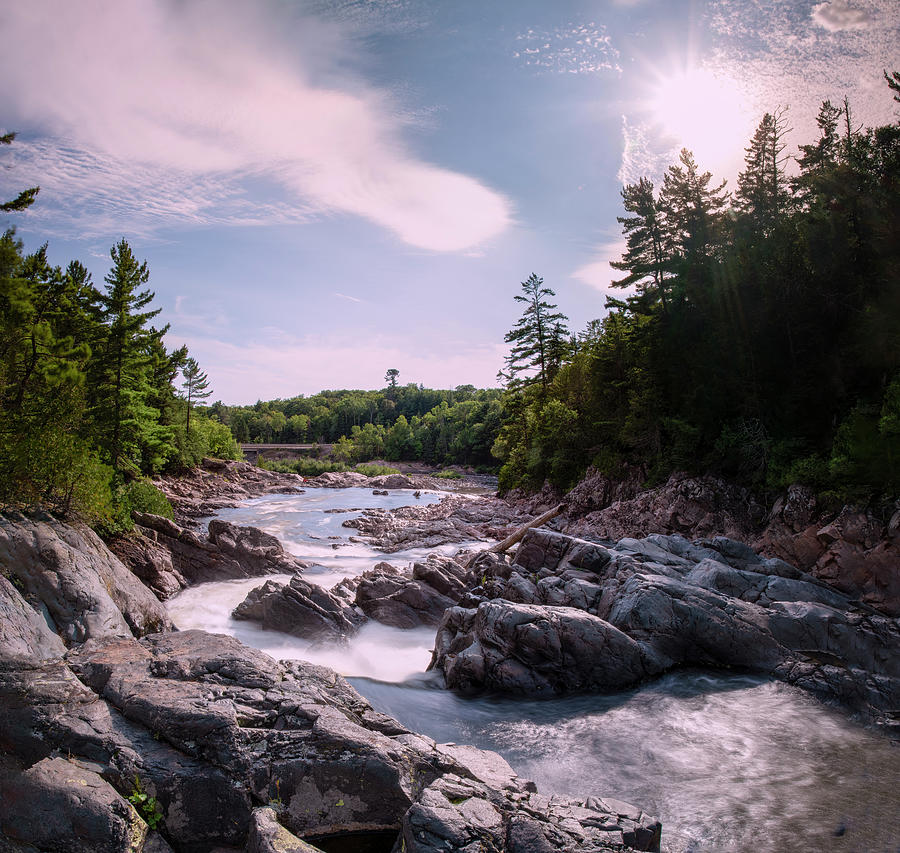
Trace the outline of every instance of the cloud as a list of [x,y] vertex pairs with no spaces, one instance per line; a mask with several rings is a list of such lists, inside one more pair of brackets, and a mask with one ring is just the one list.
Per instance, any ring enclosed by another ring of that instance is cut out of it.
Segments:
[[678,146],[668,144],[671,140],[667,137],[661,137],[657,128],[655,133],[648,122],[629,120],[628,115],[622,115],[623,150],[620,168],[617,174],[618,180],[624,185],[636,183],[642,177],[647,177],[658,184],[669,165],[676,162],[678,158]]
[[518,59],[527,67],[549,72],[575,74],[608,71],[621,72],[618,50],[613,47],[605,26],[591,22],[583,24],[570,24],[564,27],[547,30],[530,29],[516,36],[517,47],[512,55]]
[[187,339],[190,350],[209,374],[215,398],[233,404],[311,394],[326,389],[382,387],[385,370],[393,365],[400,369],[400,381],[422,383],[428,387],[451,388],[461,384],[472,384],[478,387],[493,387],[507,349],[502,345],[438,345],[412,353],[390,338],[380,337],[364,340],[336,335],[325,337],[297,337],[272,328],[262,330],[260,338],[237,343],[212,337],[194,336]]
[[868,26],[871,20],[868,12],[863,9],[850,6],[847,0],[830,0],[830,2],[822,2],[813,7],[812,14],[813,21],[828,30],[834,32],[843,30],[864,28]]
[[363,303],[364,301],[362,299],[341,293],[342,292],[334,292],[333,295],[341,299],[355,303]]
[[82,223],[82,234],[152,229],[165,224],[277,223],[304,221],[314,216],[349,214],[366,218],[415,247],[438,251],[462,251],[502,233],[512,219],[509,200],[472,177],[421,161],[403,140],[409,118],[391,97],[346,72],[358,44],[348,41],[336,23],[289,14],[286,7],[272,3],[176,2],[34,0],[26,4],[4,4],[0,17],[5,44],[0,63],[5,83],[0,99],[4,121],[22,123],[41,137],[28,151],[27,173],[41,176],[42,200],[54,198],[73,224]]
[[620,260],[627,247],[624,238],[620,236],[610,239],[597,247],[594,253],[594,260],[577,268],[571,275],[575,279],[595,289],[606,296],[615,296],[619,299],[624,295],[625,291],[611,287],[611,282],[615,279],[620,278],[625,274],[611,267],[609,262]]

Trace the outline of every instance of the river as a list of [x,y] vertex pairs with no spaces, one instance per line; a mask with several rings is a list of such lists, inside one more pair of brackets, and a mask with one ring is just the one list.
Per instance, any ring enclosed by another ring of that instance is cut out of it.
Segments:
[[[462,697],[442,689],[434,677],[424,674],[434,637],[434,629],[400,630],[370,623],[347,645],[318,646],[230,618],[230,611],[262,578],[206,584],[189,589],[169,601],[169,611],[178,626],[231,634],[277,658],[302,658],[332,667],[343,674],[378,709],[438,741],[472,744],[501,753],[521,776],[533,779],[543,793],[609,796],[635,803],[663,821],[663,850],[673,853],[806,850],[900,853],[900,746],[797,689],[755,676],[698,671],[673,673],[636,690],[609,695],[540,700],[488,696]],[[439,495],[395,491],[385,498],[365,489],[321,490],[299,495],[266,496],[220,512],[220,519],[256,526],[279,537],[292,554],[320,564],[304,573],[306,579],[329,587],[342,578],[360,573],[381,560],[404,566],[426,552],[407,551],[385,556],[349,538],[356,532],[341,525],[362,508],[435,502]],[[450,554],[461,546],[441,549]]]

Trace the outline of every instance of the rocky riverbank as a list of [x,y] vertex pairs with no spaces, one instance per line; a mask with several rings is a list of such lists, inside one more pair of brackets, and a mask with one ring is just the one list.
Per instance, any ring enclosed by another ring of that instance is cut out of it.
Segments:
[[[0,515],[0,849],[7,851],[254,851],[344,849],[422,852],[484,848],[523,853],[531,851],[659,849],[661,826],[638,808],[607,798],[543,797],[494,753],[430,741],[374,710],[334,671],[299,662],[278,662],[227,637],[195,631],[173,632],[157,598],[87,528],[64,525],[48,516]],[[183,529],[173,525],[161,534],[163,543],[191,541]],[[235,550],[223,547],[226,530],[218,532],[219,552],[234,557]],[[166,526],[154,519],[142,518],[146,531]]]

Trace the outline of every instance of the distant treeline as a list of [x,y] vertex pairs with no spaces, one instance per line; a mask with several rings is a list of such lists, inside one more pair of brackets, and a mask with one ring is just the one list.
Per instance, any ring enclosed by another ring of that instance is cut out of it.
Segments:
[[491,450],[500,427],[502,390],[478,390],[470,385],[457,386],[454,390],[433,390],[414,384],[389,386],[381,391],[341,390],[266,402],[261,401],[252,406],[230,407],[217,402],[205,410],[207,415],[229,426],[236,441],[271,443],[325,443],[334,445],[332,456],[343,462],[357,462],[380,458],[391,460],[417,460],[436,465],[456,464],[491,468],[497,464]]
[[[539,278],[522,283],[526,313],[506,339],[514,345],[508,364],[503,426],[494,449],[502,464],[501,487],[572,484],[589,463],[612,473],[627,465],[641,465],[653,481],[675,470],[713,471],[765,490],[803,481],[842,500],[897,497],[900,485],[900,123],[862,129],[846,99],[841,104],[823,103],[818,114],[819,138],[792,150],[788,144],[788,113],[782,109],[764,117],[746,149],[745,165],[732,194],[701,170],[688,150],[668,169],[658,190],[648,178],[624,188],[622,225],[628,248],[615,266],[625,274],[615,285],[629,290],[607,301],[608,315],[570,337]],[[894,100],[900,102],[900,74],[884,74]]]

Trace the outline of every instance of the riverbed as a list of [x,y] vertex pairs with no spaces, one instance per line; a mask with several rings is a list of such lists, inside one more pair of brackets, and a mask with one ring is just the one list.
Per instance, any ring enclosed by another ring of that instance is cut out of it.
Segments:
[[[317,645],[230,618],[230,611],[261,578],[200,585],[173,597],[168,607],[177,626],[231,634],[277,658],[302,658],[332,667],[343,674],[378,709],[438,741],[474,744],[501,753],[521,776],[533,779],[543,793],[609,796],[637,804],[663,821],[663,850],[675,853],[710,851],[900,851],[900,747],[796,688],[748,675],[693,671],[674,673],[636,690],[609,695],[540,700],[488,696],[462,697],[442,689],[436,678],[425,672],[434,638],[433,628],[402,631],[371,623],[347,644]],[[366,508],[437,502],[439,494],[398,491],[379,497],[364,489],[319,489],[300,495],[265,496],[218,514],[227,521],[256,526],[279,537],[290,552],[317,565],[304,573],[305,579],[329,587],[384,560],[401,567],[425,556],[425,550],[382,555],[363,543],[350,541],[356,531],[341,524]],[[439,549],[454,554],[460,544]]]

